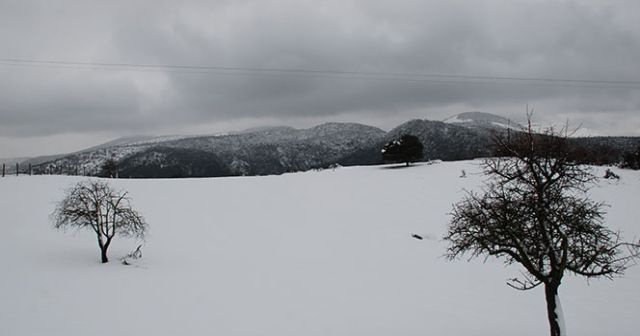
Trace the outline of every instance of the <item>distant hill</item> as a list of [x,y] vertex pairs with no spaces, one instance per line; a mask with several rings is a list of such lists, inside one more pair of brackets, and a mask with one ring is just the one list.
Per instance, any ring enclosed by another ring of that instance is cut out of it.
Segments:
[[465,112],[450,117],[443,120],[445,123],[458,125],[469,128],[494,129],[511,129],[520,131],[525,129],[524,126],[507,118],[493,114],[484,112]]
[[219,177],[232,175],[228,167],[222,162],[218,156],[213,153],[200,150],[183,148],[151,147],[124,158],[118,164],[118,173],[120,177],[143,178],[169,178],[192,177]]
[[414,135],[420,139],[424,146],[424,159],[438,159],[448,161],[470,159],[481,157],[485,157],[491,155],[491,148],[490,144],[491,136],[490,131],[483,129],[479,129],[437,121],[423,120],[411,120],[393,129],[387,134],[386,139],[390,140],[398,138],[404,134]]
[[143,139],[138,141],[119,141],[68,155],[57,157],[34,166],[35,173],[77,174],[98,175],[101,166],[107,159],[112,158],[119,162],[119,177],[186,177],[281,174],[286,172],[306,170],[329,166],[350,153],[366,148],[384,137],[385,132],[379,128],[353,123],[328,123],[311,128],[301,130],[288,127],[273,127],[249,130],[233,134],[217,136],[183,137]]
[[[375,127],[354,123],[327,123],[307,129],[300,129],[284,126],[255,128],[229,134],[202,136],[173,136],[153,137],[147,136],[123,138],[70,154],[33,158],[22,162],[22,167],[32,163],[34,173],[39,174],[99,175],[102,164],[108,159],[117,160],[119,177],[211,177],[237,175],[267,175],[329,167],[335,164],[346,166],[382,164],[382,159],[380,151],[384,144],[405,134],[417,136],[424,145],[424,160],[463,160],[489,156],[493,154],[492,137],[498,133],[523,131],[523,126],[506,118],[483,112],[464,112],[441,121],[423,120],[417,119],[408,121],[387,132]],[[620,162],[625,152],[633,150],[640,144],[640,137],[592,137],[570,139],[572,146],[585,163],[604,164],[615,164]]]

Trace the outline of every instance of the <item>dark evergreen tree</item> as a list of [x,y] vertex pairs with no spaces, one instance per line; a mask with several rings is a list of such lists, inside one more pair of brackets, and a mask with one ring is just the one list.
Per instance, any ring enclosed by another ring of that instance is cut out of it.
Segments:
[[405,134],[398,139],[393,140],[385,144],[382,150],[381,149],[383,160],[386,162],[398,163],[403,162],[408,166],[410,163],[418,161],[422,159],[424,146],[416,136]]
[[117,161],[113,158],[108,158],[102,165],[99,174],[100,177],[113,178],[117,178],[118,176],[118,168]]
[[640,169],[640,144],[634,151],[630,151],[625,153],[623,156],[623,161],[621,165],[622,168],[627,168],[636,170]]

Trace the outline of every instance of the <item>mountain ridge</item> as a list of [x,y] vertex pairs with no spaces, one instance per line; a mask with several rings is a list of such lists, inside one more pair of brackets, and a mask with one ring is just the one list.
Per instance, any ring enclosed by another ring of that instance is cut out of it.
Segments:
[[476,111],[464,112],[447,118],[442,121],[451,124],[455,124],[471,128],[500,129],[506,129],[523,130],[526,128],[519,123],[504,117],[485,112]]
[[[400,124],[387,132],[377,127],[356,123],[330,122],[302,129],[285,126],[260,127],[225,134],[184,136],[148,136],[121,138],[73,153],[26,160],[23,165],[32,163],[34,174],[102,175],[100,169],[105,160],[114,159],[118,164],[120,177],[211,177],[235,175],[267,175],[323,168],[335,165],[371,165],[383,163],[380,150],[385,143],[406,134],[417,136],[424,145],[424,160],[440,160],[447,161],[471,159],[492,156],[492,137],[502,132],[522,130],[523,126],[506,118],[485,112],[464,112],[441,121],[422,119],[414,119]],[[571,139],[573,144],[592,157],[599,156],[595,163],[614,163],[619,161],[625,151],[640,144],[640,138],[601,137],[597,138]]]

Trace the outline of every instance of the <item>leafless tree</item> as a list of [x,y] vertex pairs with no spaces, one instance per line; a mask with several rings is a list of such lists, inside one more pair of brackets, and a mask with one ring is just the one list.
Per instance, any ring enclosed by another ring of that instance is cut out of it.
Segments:
[[59,202],[51,216],[55,229],[75,228],[90,229],[95,232],[100,250],[102,263],[108,262],[107,251],[112,241],[115,236],[143,238],[148,226],[143,217],[131,207],[130,200],[126,192],[113,190],[108,183],[98,180],[88,180],[79,182],[68,190],[63,200]]
[[445,239],[449,244],[447,255],[451,260],[468,253],[471,257],[493,256],[504,260],[506,264],[519,264],[525,269],[520,277],[508,280],[507,285],[520,290],[529,290],[540,285],[544,286],[548,318],[551,336],[563,335],[563,322],[559,320],[558,289],[565,274],[572,273],[590,278],[595,277],[611,278],[621,275],[634,259],[639,256],[640,244],[623,242],[619,233],[604,226],[604,204],[592,201],[588,196],[589,187],[596,179],[589,167],[576,163],[567,147],[567,128],[559,132],[550,129],[542,134],[533,132],[529,116],[529,129],[521,133],[511,133],[495,139],[498,151],[504,156],[485,160],[483,164],[484,172],[489,178],[485,185],[482,193],[471,192],[453,207],[452,218]]

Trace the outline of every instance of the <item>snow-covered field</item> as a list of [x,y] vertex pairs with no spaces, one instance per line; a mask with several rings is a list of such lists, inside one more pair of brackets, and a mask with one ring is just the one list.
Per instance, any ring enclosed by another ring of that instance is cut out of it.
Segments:
[[[441,240],[452,204],[464,195],[463,189],[476,189],[481,183],[476,161],[417,165],[403,170],[380,167],[358,167],[264,177],[160,180],[112,180],[114,186],[131,191],[135,207],[146,217],[151,231],[143,248],[144,260],[137,266],[124,266],[117,261],[137,246],[137,242],[119,239],[110,250],[111,263],[100,265],[98,246],[91,232],[54,232],[48,218],[64,189],[79,179],[75,177],[45,176],[0,177],[0,335],[156,335],[267,335],[271,336],[390,335],[544,335],[548,332],[542,287],[523,293],[507,287],[504,280],[518,274],[519,268],[491,260],[448,262],[442,257],[446,247]],[[612,281],[566,277],[560,291],[568,332],[573,335],[637,335],[640,325],[640,266],[634,266],[621,278]],[[608,224],[623,230],[627,239],[640,236],[640,172],[614,170],[623,178],[618,182],[603,181],[591,191],[594,199],[609,202]],[[469,178],[458,178],[464,168]],[[413,239],[412,234],[424,236],[424,240]],[[596,173],[601,176],[604,168],[597,168]]]

